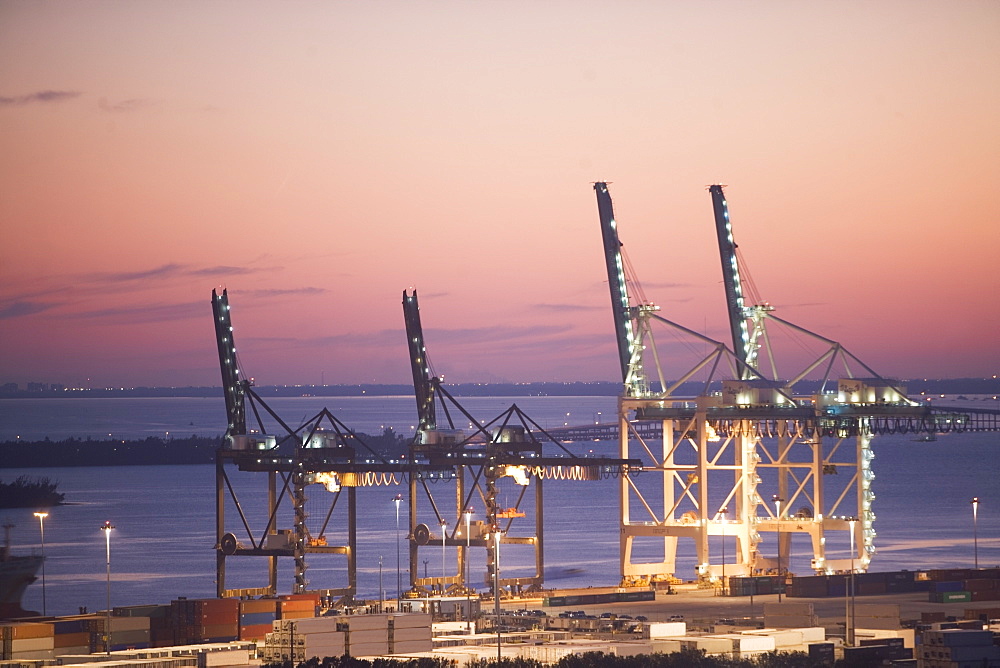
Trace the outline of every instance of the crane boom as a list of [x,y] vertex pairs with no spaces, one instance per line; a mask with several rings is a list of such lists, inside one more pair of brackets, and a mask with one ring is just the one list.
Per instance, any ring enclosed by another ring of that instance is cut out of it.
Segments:
[[720,185],[711,185],[709,189],[712,199],[726,297],[726,301],[734,352],[737,358],[741,363],[739,373],[741,378],[747,378],[749,373],[747,364],[752,362],[753,355],[747,321],[747,311],[745,306],[736,251],[737,247],[733,239],[727,201]]
[[213,288],[212,295],[212,304],[224,395],[226,405],[227,419],[226,437],[246,434],[245,385],[239,376],[227,291],[223,289],[221,296]]
[[420,433],[437,429],[433,384],[426,356],[426,351],[419,312],[419,307],[415,288],[412,295],[408,295],[406,290],[403,291],[403,303],[404,319],[419,422],[418,428]]
[[597,198],[607,271],[612,303],[612,307],[623,382],[627,383],[635,338],[620,242],[611,199],[606,182],[596,182],[594,186]]

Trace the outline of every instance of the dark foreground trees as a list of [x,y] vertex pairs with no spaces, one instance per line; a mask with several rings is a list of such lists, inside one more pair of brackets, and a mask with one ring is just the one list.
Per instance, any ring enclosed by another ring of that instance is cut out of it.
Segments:
[[[751,658],[736,658],[708,656],[702,651],[689,650],[675,653],[628,656],[617,656],[600,653],[565,656],[556,664],[557,668],[816,668],[816,663],[803,652],[781,653],[769,653]],[[407,660],[384,659],[366,660],[344,656],[337,658],[312,659],[293,667],[290,661],[283,664],[271,664],[270,668],[453,668],[451,661],[443,658],[426,658]],[[468,664],[470,668],[543,668],[544,664],[534,659],[504,658],[500,659],[484,659]],[[837,668],[862,668],[853,666],[838,661]]]

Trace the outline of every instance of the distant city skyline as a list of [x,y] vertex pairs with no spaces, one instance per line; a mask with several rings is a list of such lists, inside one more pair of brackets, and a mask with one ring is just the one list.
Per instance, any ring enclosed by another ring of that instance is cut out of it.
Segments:
[[[666,318],[721,342],[729,339],[708,185],[723,183],[749,282],[779,316],[844,346],[881,375],[894,378],[988,377],[1000,371],[1000,273],[996,268],[1000,220],[994,200],[1000,173],[1000,3],[976,1],[644,2],[366,3],[184,3],[81,1],[0,4],[0,183],[0,381],[99,387],[218,385],[219,371],[209,303],[212,288],[228,288],[240,363],[261,384],[408,383],[410,378],[400,302],[403,289],[417,288],[430,361],[447,382],[608,381],[619,375],[593,182],[609,181],[622,241],[646,295]],[[685,370],[681,354],[701,352],[664,334],[659,339],[670,378]],[[785,340],[789,369],[801,368],[809,344]]]

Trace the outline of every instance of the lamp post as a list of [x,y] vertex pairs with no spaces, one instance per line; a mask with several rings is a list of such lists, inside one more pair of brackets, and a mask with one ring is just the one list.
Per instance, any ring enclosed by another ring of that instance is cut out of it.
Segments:
[[726,526],[728,509],[725,506],[720,509],[719,513],[722,518],[722,596],[726,596],[726,589],[725,560],[726,562],[725,553]]
[[780,525],[781,515],[780,508],[784,499],[777,495],[773,495],[771,500],[775,503],[777,527],[777,556],[778,586],[778,602],[782,602],[782,594],[784,587],[784,581],[782,577],[781,560],[781,523]]
[[46,603],[46,589],[45,566],[45,552],[44,529],[44,519],[48,516],[47,512],[41,511],[33,513],[35,517],[38,517],[40,523],[41,545],[42,566],[41,564],[42,580],[43,616],[47,616]]
[[384,612],[384,599],[383,576],[383,556],[379,554],[379,589],[380,599],[379,612],[380,614]]
[[[977,526],[977,519],[979,498],[974,496],[971,502],[973,509],[973,522],[974,544],[974,566],[978,571],[978,549]],[[44,564],[43,566],[43,587],[44,585]]]
[[854,578],[855,564],[854,535],[857,518],[851,517],[848,521],[850,529],[850,544],[851,566],[850,575],[845,592],[845,598],[848,609],[845,613],[845,640],[849,646],[853,646],[854,642],[853,634],[854,614],[854,586],[855,582]]
[[446,538],[447,522],[443,517],[440,522],[442,536],[441,540],[442,550],[442,570],[441,591],[443,596],[445,592],[446,562]]
[[497,632],[497,656],[498,662],[501,658],[501,649],[500,600],[500,551],[501,533],[498,526],[493,527],[494,549],[494,580],[495,624]]
[[467,599],[468,625],[470,636],[473,632],[473,625],[472,623],[473,617],[471,605],[471,590],[469,582],[470,560],[471,534],[471,518],[473,511],[472,507],[467,507],[464,512],[465,520],[467,544],[465,554],[465,585],[467,593]]
[[396,560],[397,582],[397,610],[401,609],[401,591],[400,558],[400,526],[399,522],[400,512],[400,505],[403,498],[401,494],[397,494],[394,498],[396,521]]
[[106,541],[106,562],[107,584],[106,588],[107,594],[105,640],[106,653],[110,656],[111,648],[111,598],[110,591],[111,585],[110,538],[110,532],[115,528],[110,521],[106,521],[99,529],[104,532]]

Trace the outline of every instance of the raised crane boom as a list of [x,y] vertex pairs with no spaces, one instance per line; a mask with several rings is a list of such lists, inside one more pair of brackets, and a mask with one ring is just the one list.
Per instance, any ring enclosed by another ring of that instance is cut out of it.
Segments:
[[227,416],[227,424],[226,437],[246,434],[245,383],[239,376],[227,291],[223,289],[221,296],[213,288],[212,295],[212,304]]
[[630,307],[623,260],[612,203],[606,182],[595,182],[594,187],[597,198],[609,286],[623,383],[630,387],[636,383],[642,384],[641,357],[636,355],[638,349],[636,332],[633,323],[634,310]]
[[740,377],[746,379],[749,371],[746,365],[750,362],[751,353],[750,346],[750,337],[746,317],[746,312],[736,252],[736,245],[733,238],[727,202],[721,185],[713,185],[709,187],[712,198],[716,229],[718,240],[730,327],[733,344],[733,351],[740,362]]
[[404,319],[419,422],[419,434],[437,429],[433,384],[427,360],[416,290],[414,289],[412,295],[408,295],[406,290],[403,291],[403,303]]

